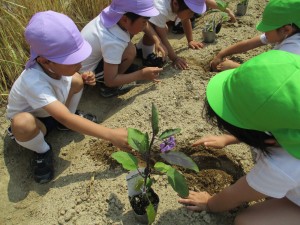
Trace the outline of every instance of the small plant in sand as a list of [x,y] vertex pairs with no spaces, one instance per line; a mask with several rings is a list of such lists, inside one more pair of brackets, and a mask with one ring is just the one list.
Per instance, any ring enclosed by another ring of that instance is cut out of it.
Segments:
[[203,31],[207,32],[211,32],[218,33],[221,29],[222,23],[229,20],[229,17],[227,13],[226,12],[227,6],[228,8],[228,3],[224,2],[220,0],[216,0],[217,6],[218,4],[218,9],[209,10],[208,12],[209,14],[213,13],[213,15],[211,19],[205,23],[205,27],[204,27]]
[[[159,200],[157,196],[151,187],[155,181],[151,176],[154,171],[156,171],[160,174],[166,174],[170,185],[180,196],[185,197],[190,193],[184,176],[175,168],[171,165],[177,165],[199,172],[198,168],[194,161],[183,153],[174,150],[176,143],[174,135],[180,132],[180,129],[168,129],[160,133],[159,126],[158,112],[154,104],[152,104],[152,114],[151,118],[152,132],[150,138],[148,132],[144,133],[134,128],[128,128],[128,142],[131,147],[140,154],[142,160],[146,162],[146,168],[139,168],[138,163],[138,159],[132,154],[127,152],[121,151],[113,153],[112,157],[120,163],[121,163],[124,168],[130,171],[136,171],[139,177],[136,181],[134,187],[136,191],[140,191],[138,195],[129,197],[130,202],[136,214],[145,214],[148,220],[148,224],[150,224],[154,221]],[[167,163],[161,162],[157,162],[153,165],[154,157],[156,160],[157,156],[164,160]],[[137,206],[142,207],[140,210]]]
[[247,5],[249,0],[240,0],[238,4],[245,5]]
[[237,10],[236,15],[238,16],[242,16],[246,14],[248,3],[249,0],[240,0],[238,4],[237,5]]

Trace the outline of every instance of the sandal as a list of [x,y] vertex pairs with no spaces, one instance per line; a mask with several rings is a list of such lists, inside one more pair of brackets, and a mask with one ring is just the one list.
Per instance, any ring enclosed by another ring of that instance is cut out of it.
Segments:
[[75,114],[80,116],[91,121],[95,123],[98,123],[98,120],[96,116],[90,113],[86,113],[80,110],[76,110]]

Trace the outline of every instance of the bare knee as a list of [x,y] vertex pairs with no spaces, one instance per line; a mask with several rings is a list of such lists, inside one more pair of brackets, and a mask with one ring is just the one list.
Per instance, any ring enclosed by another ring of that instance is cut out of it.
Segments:
[[136,57],[136,49],[133,43],[131,42],[129,42],[128,45],[123,54],[123,57],[121,58],[129,60],[133,62]]
[[257,216],[257,217],[253,214],[252,213],[248,213],[248,212],[247,208],[244,212],[239,213],[236,217],[234,221],[234,225],[254,225],[252,224],[259,225],[263,225],[260,220],[259,218],[261,217]]
[[31,138],[31,137],[36,135],[39,131],[40,130],[37,124],[36,119],[32,114],[23,112],[25,113],[20,113],[14,116],[12,120],[11,125],[12,131],[14,135],[17,140],[24,141]]
[[252,222],[247,215],[244,214],[246,213],[241,213],[237,215],[234,221],[234,225],[248,225],[250,221]]
[[70,93],[71,91],[74,95],[75,94],[79,92],[83,89],[84,83],[82,78],[80,74],[77,73],[73,75],[72,78],[71,88]]

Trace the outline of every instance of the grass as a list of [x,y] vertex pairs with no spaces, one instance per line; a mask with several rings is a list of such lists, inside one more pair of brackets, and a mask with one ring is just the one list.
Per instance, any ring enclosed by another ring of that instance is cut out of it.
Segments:
[[28,0],[2,0],[0,8],[0,73],[0,106],[6,103],[9,91],[13,83],[24,69],[24,66],[30,55],[29,51],[29,47],[24,38],[24,31],[26,26],[30,19],[36,12],[50,10],[66,14],[74,21],[80,30],[91,20],[99,14],[103,8],[110,4],[110,0],[40,0],[36,1]]

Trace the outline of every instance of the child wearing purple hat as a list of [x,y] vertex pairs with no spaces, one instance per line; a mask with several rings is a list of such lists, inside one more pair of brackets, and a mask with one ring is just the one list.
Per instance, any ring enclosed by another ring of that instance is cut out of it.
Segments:
[[8,130],[17,143],[26,148],[35,152],[35,157],[33,161],[34,177],[35,181],[39,183],[44,183],[48,182],[53,178],[54,174],[52,159],[53,155],[51,147],[45,140],[44,136],[50,131],[55,128],[60,124],[72,130],[85,134],[105,139],[122,148],[127,148],[127,133],[125,129],[111,129],[95,123],[96,118],[90,114],[76,113],[77,106],[81,97],[84,84],[95,85],[95,76],[89,72],[81,75],[77,73],[81,67],[81,62],[89,56],[91,52],[91,46],[82,37],[78,29],[72,20],[65,15],[52,11],[38,12],[32,17],[25,30],[25,36],[26,40],[30,46],[30,58],[26,65],[25,69],[13,85],[9,94],[7,109],[7,118],[11,121],[11,125]]
[[[168,21],[174,21],[178,17],[182,22],[187,40],[190,46],[194,48],[199,48],[203,47],[202,43],[197,42],[193,40],[192,31],[192,26],[190,20],[194,13],[201,14],[206,11],[206,7],[205,0],[154,0],[155,7],[159,10],[159,15],[151,17],[149,21],[151,25],[154,29],[158,35],[157,39],[160,39],[163,44],[167,50],[168,56],[173,63],[176,68],[182,69],[186,69],[188,66],[186,62],[183,58],[178,57],[168,40],[167,31],[168,33],[167,25],[166,25]],[[143,58],[143,66],[150,66],[157,63],[157,59],[153,51],[153,43],[152,39],[149,35],[145,34],[141,40],[137,43],[137,47],[138,55]]]
[[[92,54],[83,62],[81,71],[91,71],[95,73],[100,87],[100,94],[104,97],[110,97],[127,92],[130,88],[126,88],[123,85],[140,80],[150,80],[157,81],[159,74],[162,69],[157,67],[157,65],[139,70],[131,66],[136,56],[136,51],[134,46],[131,41],[132,36],[142,31],[147,32],[149,35],[154,37],[153,32],[155,31],[148,24],[148,18],[158,15],[158,11],[154,8],[153,0],[112,0],[111,4],[106,8],[95,18],[86,25],[81,32],[86,41],[88,41],[92,47]],[[164,49],[161,45],[159,39],[154,40],[158,49],[164,56]]]

